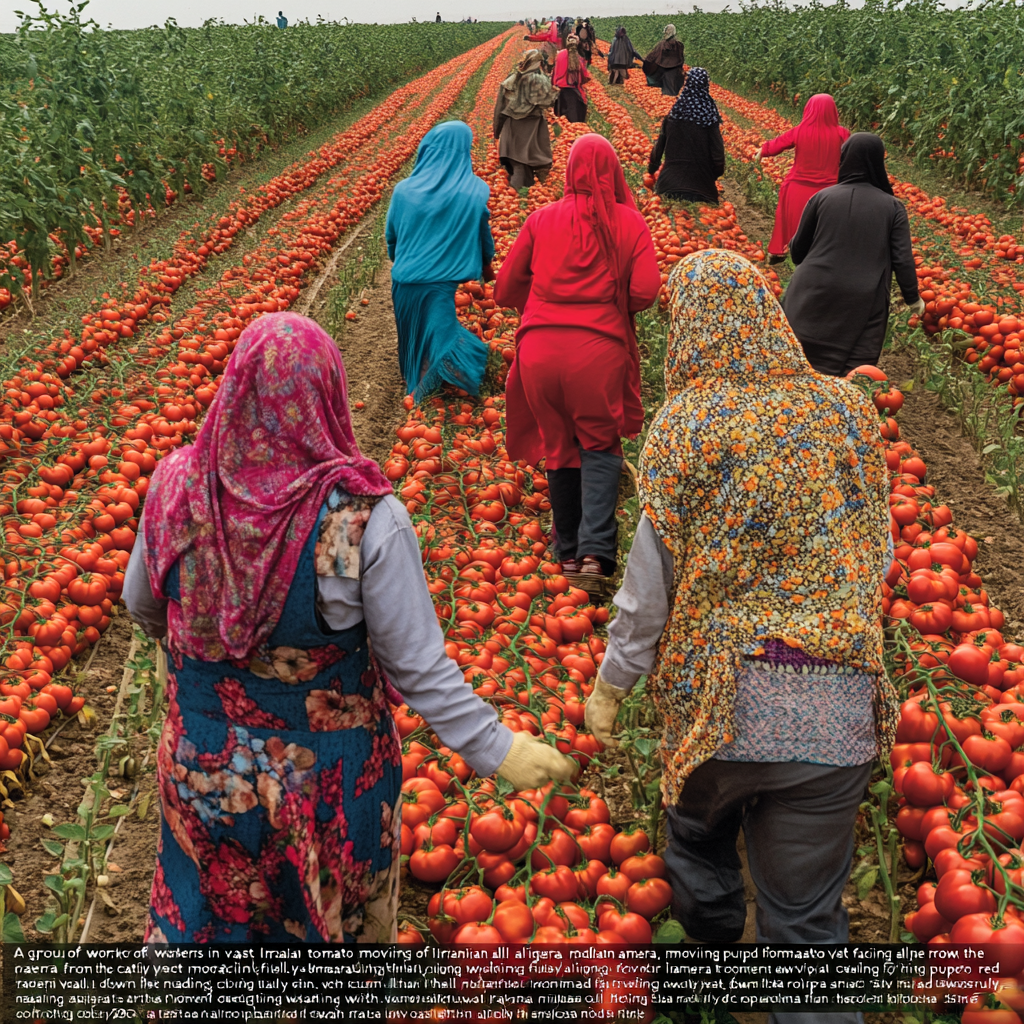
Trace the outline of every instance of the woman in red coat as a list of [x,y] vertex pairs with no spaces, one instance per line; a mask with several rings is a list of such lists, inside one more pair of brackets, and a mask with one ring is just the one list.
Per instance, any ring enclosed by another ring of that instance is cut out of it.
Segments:
[[754,155],[755,161],[767,156],[774,156],[790,148],[795,148],[793,165],[780,187],[774,229],[769,245],[769,262],[776,263],[783,261],[790,241],[796,233],[806,202],[819,190],[837,184],[841,146],[851,133],[839,125],[837,108],[830,94],[815,94],[806,102],[801,122],[789,131],[765,142]]
[[494,297],[499,307],[516,308],[522,313],[515,358],[507,380],[506,445],[510,458],[534,463],[545,457],[555,529],[555,547],[565,571],[587,574],[599,586],[601,577],[613,574],[617,560],[616,502],[622,463],[621,437],[638,435],[643,423],[639,361],[632,315],[655,302],[661,281],[650,232],[632,197],[612,145],[597,133],[582,136],[572,146],[567,165],[564,199],[531,213],[497,276]]

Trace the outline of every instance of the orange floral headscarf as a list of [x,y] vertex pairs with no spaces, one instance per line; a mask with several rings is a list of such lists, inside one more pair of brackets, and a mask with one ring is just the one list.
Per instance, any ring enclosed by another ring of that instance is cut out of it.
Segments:
[[876,713],[880,752],[887,754],[893,741],[898,706],[895,691],[883,672],[880,584],[888,565],[888,478],[877,416],[870,402],[854,384],[812,371],[768,283],[750,262],[725,250],[706,250],[680,260],[669,281],[671,323],[665,369],[667,400],[654,422],[640,460],[640,503],[675,560],[674,601],[649,688],[665,722],[663,745],[665,792],[675,801],[688,774],[732,739],[736,679],[743,657],[762,653],[765,640],[780,640],[813,656],[877,674]]

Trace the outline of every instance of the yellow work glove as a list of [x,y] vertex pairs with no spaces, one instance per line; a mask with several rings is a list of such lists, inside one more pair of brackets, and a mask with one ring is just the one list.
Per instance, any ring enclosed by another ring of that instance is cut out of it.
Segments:
[[594,688],[585,705],[585,724],[592,734],[606,747],[615,747],[619,744],[612,736],[612,730],[621,704],[629,691],[607,684],[598,672]]
[[513,736],[512,746],[498,769],[498,774],[504,777],[517,791],[538,788],[553,780],[565,782],[570,781],[578,770],[578,764],[539,737],[526,732],[515,732]]

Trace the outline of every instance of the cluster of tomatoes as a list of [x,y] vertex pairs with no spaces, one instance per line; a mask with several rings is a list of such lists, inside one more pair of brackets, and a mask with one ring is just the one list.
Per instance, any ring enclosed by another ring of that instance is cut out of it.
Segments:
[[[304,164],[297,164],[231,209],[198,242],[182,238],[171,260],[152,263],[131,303],[104,302],[98,312],[84,316],[82,335],[25,355],[23,371],[7,381],[0,409],[0,457],[5,458],[0,507],[7,551],[0,605],[0,623],[7,631],[0,687],[0,768],[20,769],[26,759],[26,736],[43,731],[58,713],[77,714],[85,699],[53,679],[73,657],[94,644],[109,625],[138,526],[138,510],[157,460],[197,430],[196,420],[214,396],[219,378],[244,326],[263,313],[288,308],[298,295],[302,276],[382,195],[386,182],[413,153],[421,137],[449,107],[498,43],[492,42],[460,58],[455,75],[447,65],[405,87]],[[324,195],[299,205],[187,312],[171,324],[163,312],[173,292],[268,210],[304,189],[344,159],[347,175],[331,181]],[[129,370],[112,386],[99,380],[108,346],[132,337],[146,321],[160,325],[145,354],[130,350]],[[88,365],[93,376],[92,408],[83,405],[70,374]],[[395,133],[384,155],[379,154],[380,133],[386,126]],[[108,422],[96,422],[99,404],[113,400]],[[423,94],[434,96],[428,104],[415,102]],[[0,822],[0,840],[8,827]]]
[[[584,706],[603,656],[604,644],[595,632],[609,616],[563,576],[557,563],[542,561],[548,546],[538,518],[548,507],[545,476],[508,459],[503,447],[503,399],[488,398],[480,405],[434,400],[397,429],[397,441],[384,465],[406,503],[421,541],[425,570],[449,656],[461,666],[468,685],[498,709],[500,720],[511,729],[545,736],[585,768],[602,747],[584,726]],[[394,710],[403,743],[402,851],[411,875],[422,883],[445,886],[430,899],[426,925],[441,943],[650,943],[651,923],[672,901],[664,864],[641,827],[614,828],[607,804],[597,792],[567,784],[514,794],[501,780],[476,778],[460,756],[440,744],[421,718],[404,705]],[[407,922],[399,933],[401,942],[423,942],[423,935]]]

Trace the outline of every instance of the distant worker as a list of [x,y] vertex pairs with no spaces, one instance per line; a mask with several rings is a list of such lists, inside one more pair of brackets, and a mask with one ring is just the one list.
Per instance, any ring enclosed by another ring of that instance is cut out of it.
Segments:
[[643,60],[642,56],[634,47],[625,28],[621,26],[617,29],[607,57],[607,65],[609,80],[609,85],[623,85],[629,77],[629,70],[634,67],[634,60]]
[[494,250],[488,211],[489,188],[472,170],[472,131],[463,121],[449,121],[436,126],[427,133],[419,145],[412,175],[395,186],[386,221],[386,240],[392,267],[392,296],[398,336],[399,362],[405,385],[418,401],[445,383],[475,395],[479,393],[489,348],[456,321],[454,297],[460,281],[494,278],[490,265]]
[[280,29],[285,29],[288,24],[288,20],[283,14],[283,12],[279,11],[276,21],[277,27]]
[[648,83],[652,87],[660,87],[662,94],[674,96],[678,94],[683,85],[684,45],[676,38],[676,27],[670,23],[664,29],[663,38],[644,59],[644,70]]
[[767,156],[774,156],[790,148],[795,149],[793,165],[780,186],[773,233],[768,248],[770,264],[783,261],[791,238],[796,234],[806,202],[819,190],[837,184],[841,147],[851,133],[839,125],[837,108],[832,95],[821,93],[810,97],[805,106],[801,122],[792,129],[762,144],[752,158],[756,162]]
[[442,20],[440,13],[438,12],[435,19],[435,23],[439,24],[443,21]]
[[587,119],[587,98],[584,84],[592,79],[578,51],[578,38],[571,34],[567,39],[567,48],[557,54],[554,67],[553,84],[559,88],[559,95],[554,106],[554,115],[565,117],[570,123],[585,123]]
[[525,35],[524,40],[539,43],[549,43],[557,49],[561,49],[560,18],[555,18],[538,32],[536,30],[532,33]]
[[663,123],[649,161],[648,173],[653,176],[664,160],[664,164],[657,179],[655,190],[658,194],[670,199],[714,205],[718,203],[717,180],[725,171],[725,150],[720,128],[722,118],[709,92],[709,77],[705,69],[692,67],[687,72],[685,84]]
[[545,110],[553,105],[558,98],[559,91],[541,69],[542,55],[539,50],[531,49],[526,52],[514,73],[502,82],[497,95],[492,133],[499,142],[499,158],[509,176],[509,185],[516,189],[530,187],[536,177],[543,182],[551,168],[553,157]]
[[877,363],[886,335],[893,273],[906,303],[919,316],[926,306],[920,298],[907,210],[894,196],[885,166],[884,143],[872,133],[855,133],[842,146],[837,185],[819,191],[808,200],[797,231],[790,244],[790,255],[796,267],[781,304],[812,368],[821,373],[842,377],[859,365]]

